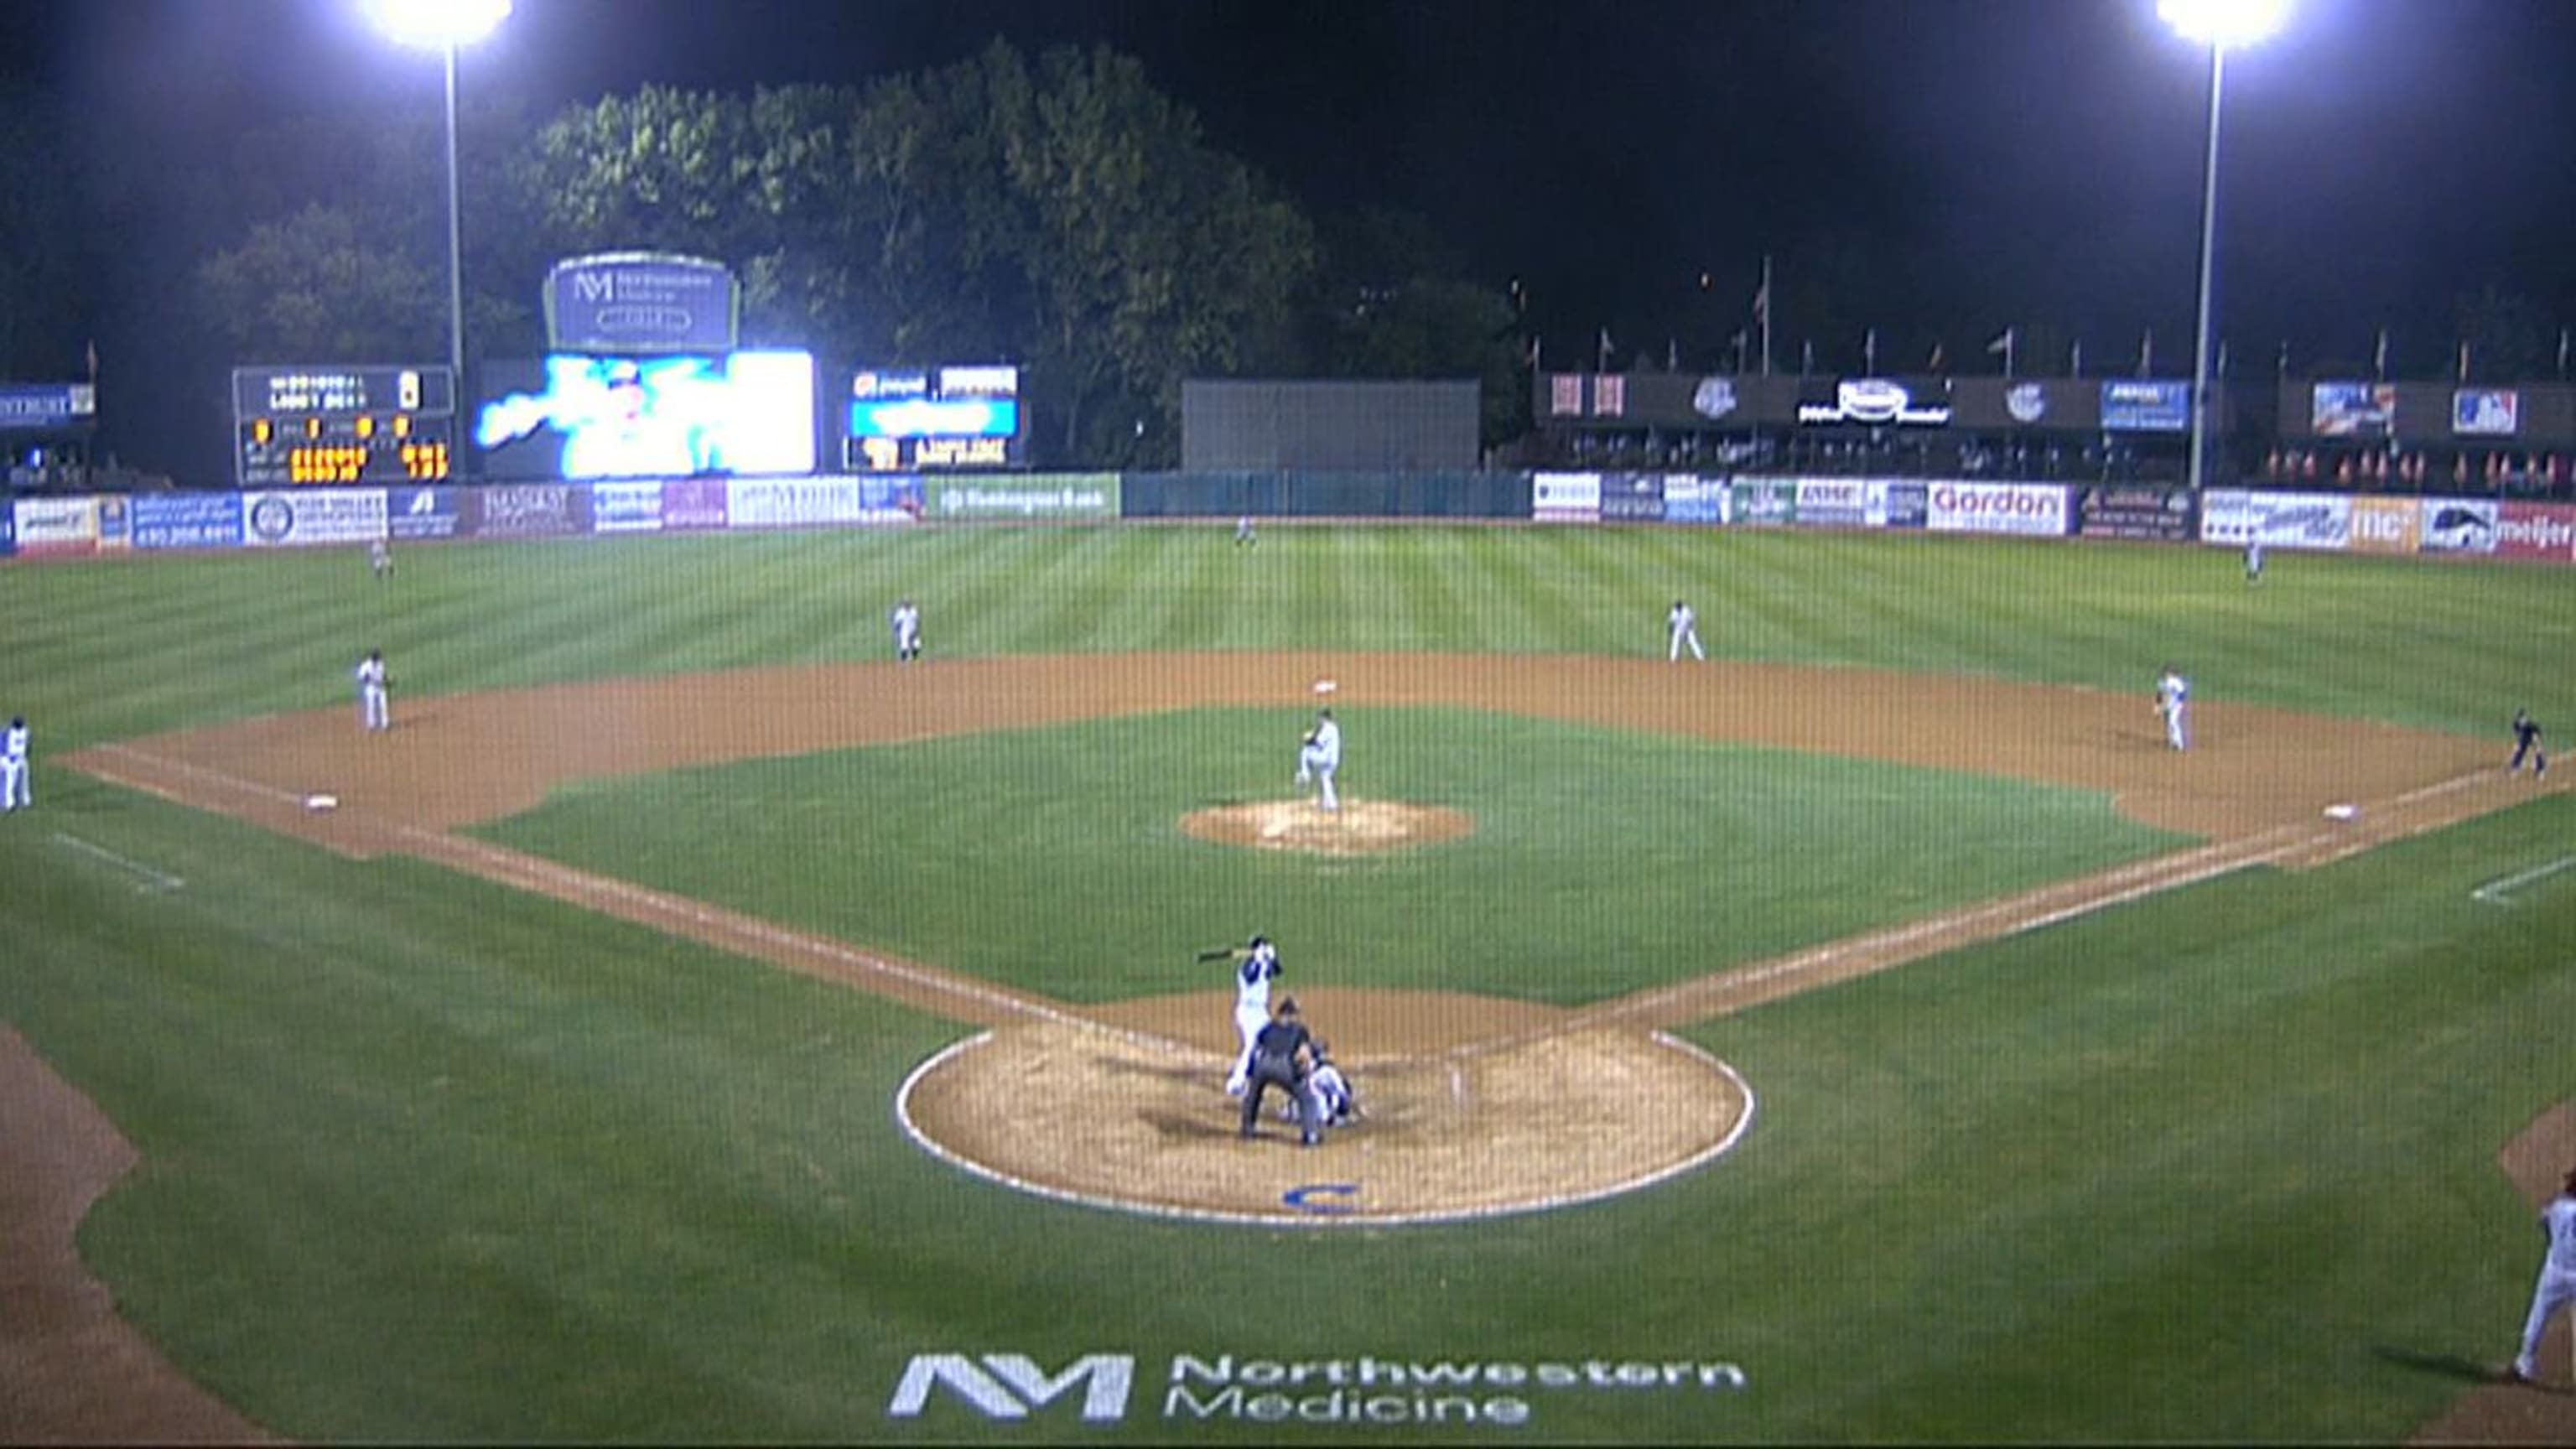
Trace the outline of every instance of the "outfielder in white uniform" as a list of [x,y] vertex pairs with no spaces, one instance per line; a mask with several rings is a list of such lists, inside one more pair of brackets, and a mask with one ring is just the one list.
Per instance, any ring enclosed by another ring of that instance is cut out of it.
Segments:
[[1669,634],[1668,661],[1677,662],[1686,644],[1695,660],[1705,661],[1705,655],[1695,628],[1695,611],[1684,601],[1676,600],[1668,612],[1668,628]]
[[1242,1045],[1227,1082],[1228,1095],[1240,1096],[1247,1090],[1255,1039],[1270,1020],[1271,984],[1284,970],[1274,946],[1266,937],[1255,935],[1237,961],[1238,996],[1232,1012]]
[[12,717],[4,734],[0,734],[0,813],[32,807],[29,753],[29,730],[23,717]]
[[2511,1381],[2531,1385],[2538,1377],[2537,1355],[2549,1320],[2560,1311],[2576,1304],[2576,1169],[2569,1170],[2560,1193],[2544,1206],[2539,1218],[2547,1241],[2547,1250],[2539,1272],[2518,1353],[2506,1377]]
[[1330,708],[1319,711],[1316,724],[1304,738],[1294,783],[1302,787],[1312,779],[1319,785],[1318,805],[1325,811],[1338,812],[1335,778],[1341,756],[1341,733]]
[[2176,751],[2188,750],[2188,720],[2189,682],[2169,664],[2158,680],[2156,709],[2164,722],[2169,746]]
[[369,562],[374,577],[380,581],[389,578],[394,567],[388,542],[378,538],[369,543]]
[[383,731],[390,729],[389,708],[389,680],[385,663],[380,651],[371,650],[358,664],[354,672],[358,687],[362,726],[366,731]]
[[896,655],[900,662],[909,662],[918,657],[921,651],[920,610],[909,598],[899,601],[890,616]]

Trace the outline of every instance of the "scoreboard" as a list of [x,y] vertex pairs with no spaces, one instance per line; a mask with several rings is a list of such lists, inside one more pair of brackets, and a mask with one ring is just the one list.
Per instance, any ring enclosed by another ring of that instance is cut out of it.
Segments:
[[867,370],[854,375],[843,443],[844,466],[855,472],[886,471],[918,472],[1018,468],[1025,462],[1025,432],[1019,394],[1019,369],[1008,365],[946,366],[933,373],[921,370]]
[[233,375],[237,481],[245,489],[288,485],[440,482],[452,477],[455,442],[455,379],[446,367],[342,366],[238,367]]

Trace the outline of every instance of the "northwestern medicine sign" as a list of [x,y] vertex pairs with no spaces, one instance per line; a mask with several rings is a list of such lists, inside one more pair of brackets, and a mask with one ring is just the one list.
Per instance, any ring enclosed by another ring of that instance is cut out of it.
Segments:
[[1747,1374],[1734,1362],[1681,1359],[1622,1361],[1572,1358],[1546,1361],[1376,1357],[1295,1361],[1173,1354],[1160,1383],[1138,1404],[1138,1359],[1132,1354],[1096,1352],[1080,1355],[1053,1372],[1025,1354],[914,1354],[896,1383],[885,1412],[890,1418],[918,1419],[937,1401],[944,1410],[999,1421],[1074,1419],[1097,1426],[1148,1413],[1168,1422],[1519,1429],[1568,1403],[1600,1394],[1730,1394],[1748,1388]]
[[543,300],[551,352],[620,354],[663,353],[724,354],[735,349],[740,290],[730,270],[720,262],[683,256],[638,252],[593,255],[558,261],[545,278]]

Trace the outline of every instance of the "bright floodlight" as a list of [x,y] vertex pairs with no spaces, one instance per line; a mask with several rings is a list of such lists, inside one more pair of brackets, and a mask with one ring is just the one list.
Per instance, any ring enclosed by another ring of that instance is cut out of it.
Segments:
[[2158,0],[2160,17],[2187,39],[2223,48],[2240,47],[2261,41],[2283,27],[2290,7],[2290,0]]
[[512,0],[370,0],[369,7],[379,27],[398,41],[436,48],[467,45],[486,37],[512,12]]

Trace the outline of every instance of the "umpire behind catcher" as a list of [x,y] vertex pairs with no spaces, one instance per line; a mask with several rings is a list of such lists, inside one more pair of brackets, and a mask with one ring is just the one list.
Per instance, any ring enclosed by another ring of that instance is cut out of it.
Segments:
[[1298,1105],[1302,1145],[1312,1147],[1321,1141],[1321,1124],[1313,1095],[1305,1090],[1306,1076],[1314,1057],[1313,1042],[1293,998],[1282,998],[1274,1019],[1257,1033],[1252,1044],[1248,1087],[1242,1100],[1239,1134],[1246,1139],[1256,1136],[1256,1126],[1266,1089],[1276,1084]]

